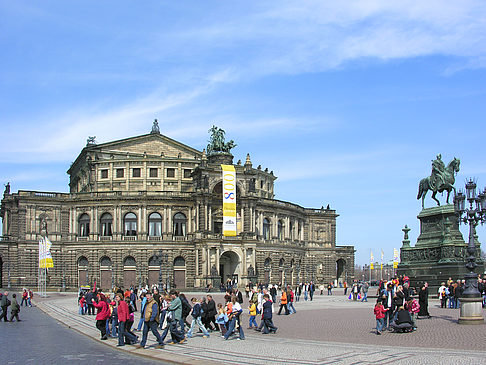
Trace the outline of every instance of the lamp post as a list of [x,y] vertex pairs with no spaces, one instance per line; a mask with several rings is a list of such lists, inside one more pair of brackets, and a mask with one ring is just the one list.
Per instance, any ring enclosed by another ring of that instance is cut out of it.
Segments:
[[159,270],[159,282],[158,286],[159,292],[161,291],[163,287],[162,286],[162,256],[163,258],[162,250],[159,250],[158,252]]
[[[467,262],[465,266],[469,271],[465,276],[465,288],[460,299],[461,302],[459,324],[481,324],[485,322],[482,313],[482,300],[480,292],[478,290],[478,280],[477,275],[474,271],[477,266],[476,261],[476,255],[477,249],[475,243],[475,228],[478,223],[484,223],[486,216],[486,188],[482,193],[476,194],[476,184],[471,178],[466,184],[466,197],[462,191],[457,192],[454,197],[454,206],[459,218],[459,223],[469,224],[469,238],[467,250]],[[465,205],[466,198],[469,203],[469,209]]]

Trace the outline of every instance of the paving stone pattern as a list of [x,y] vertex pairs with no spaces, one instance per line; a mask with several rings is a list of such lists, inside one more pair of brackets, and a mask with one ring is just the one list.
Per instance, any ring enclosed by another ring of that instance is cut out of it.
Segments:
[[[131,346],[125,346],[121,352],[142,354],[170,362],[202,364],[226,363],[251,364],[388,364],[486,364],[484,337],[486,333],[486,325],[468,326],[457,325],[458,310],[436,308],[438,301],[431,300],[429,308],[433,318],[418,321],[419,331],[409,334],[385,333],[378,337],[374,332],[373,302],[361,303],[349,301],[342,295],[317,295],[313,302],[296,302],[297,313],[289,316],[275,316],[274,321],[279,328],[277,335],[263,335],[250,330],[245,331],[246,341],[231,340],[225,341],[214,332],[207,340],[198,335],[183,345],[166,345],[165,350],[149,349],[136,349]],[[81,316],[77,314],[76,294],[54,294],[38,304],[49,314],[71,327],[95,339],[99,339],[99,334],[94,325],[94,316]],[[222,301],[222,294],[213,294],[217,303]],[[202,293],[186,293],[188,297],[200,297]],[[155,345],[153,337],[150,333],[148,345]],[[105,341],[112,346],[116,345],[116,339]],[[247,328],[247,314],[244,315],[244,328]]]

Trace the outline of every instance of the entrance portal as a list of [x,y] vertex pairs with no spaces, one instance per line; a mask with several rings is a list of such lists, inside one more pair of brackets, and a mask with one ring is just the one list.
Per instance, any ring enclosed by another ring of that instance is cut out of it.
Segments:
[[336,278],[338,283],[343,283],[344,281],[348,281],[346,279],[346,261],[343,259],[338,259],[336,262]]
[[220,258],[220,274],[222,282],[225,283],[229,280],[233,280],[235,284],[238,283],[240,271],[240,260],[239,255],[232,251],[227,251],[222,254]]

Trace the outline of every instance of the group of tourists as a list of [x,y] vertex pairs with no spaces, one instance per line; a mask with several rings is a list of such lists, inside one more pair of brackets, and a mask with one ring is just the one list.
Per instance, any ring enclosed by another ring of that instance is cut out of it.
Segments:
[[[20,307],[24,305],[26,306],[32,307],[32,299],[34,295],[32,291],[24,288],[22,293],[22,297],[20,306],[17,300],[17,293],[12,294],[12,299],[10,300],[8,291],[1,293],[0,291],[0,323],[2,319],[6,322],[13,322],[15,318],[18,322],[21,321],[19,317]],[[8,319],[8,309],[10,306],[10,319]]]
[[[408,282],[404,282],[402,286],[398,280],[388,282],[380,289],[374,309],[374,313],[376,318],[376,332],[379,336],[384,329],[392,331],[401,332],[411,332],[417,329],[416,319],[420,313],[422,307],[413,296],[414,291],[410,290]],[[427,289],[427,284],[423,288]],[[424,305],[426,311],[426,305]],[[427,311],[427,316],[429,316]]]
[[[464,290],[465,280],[459,280],[455,281],[450,277],[446,282],[442,282],[438,290],[438,296],[441,303],[441,308],[445,308],[456,309],[460,307],[460,298]],[[482,302],[482,307],[485,308],[486,306],[486,278],[481,279],[480,275],[478,278],[478,291],[480,292],[483,299]]]
[[[106,340],[110,337],[118,338],[118,346],[135,345],[140,348],[146,348],[148,333],[152,332],[157,341],[157,348],[163,348],[166,344],[165,339],[170,334],[169,344],[183,344],[188,339],[198,335],[198,330],[205,339],[213,332],[218,332],[225,341],[233,336],[240,340],[245,340],[242,320],[243,308],[243,295],[237,288],[227,290],[224,299],[224,303],[216,304],[211,294],[188,300],[185,295],[173,289],[168,292],[159,292],[157,288],[150,290],[144,289],[138,294],[136,289],[123,290],[115,288],[111,296],[104,293],[99,289],[93,289],[86,293],[79,293],[79,315],[93,315],[96,308],[96,326],[100,332],[101,340]],[[263,333],[276,333],[277,329],[272,322],[273,304],[270,292],[266,289],[252,288],[248,307],[249,321],[249,329],[254,329]],[[287,302],[292,303],[294,296],[289,287],[284,293],[285,308],[287,308]],[[140,319],[137,326],[134,326],[137,301],[140,301]],[[260,313],[261,321],[259,325],[256,320]],[[141,340],[136,333],[142,331]],[[290,300],[285,301],[286,294]]]

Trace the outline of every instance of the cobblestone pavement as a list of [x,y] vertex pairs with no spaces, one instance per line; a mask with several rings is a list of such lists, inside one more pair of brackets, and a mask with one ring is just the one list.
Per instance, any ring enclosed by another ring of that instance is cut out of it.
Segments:
[[[192,338],[185,345],[167,345],[164,350],[148,349],[136,349],[131,346],[125,346],[122,351],[146,355],[172,362],[206,364],[213,363],[264,364],[274,363],[289,364],[435,364],[486,364],[486,354],[484,340],[486,325],[466,326],[457,324],[458,310],[436,308],[439,302],[432,300],[429,306],[433,319],[418,320],[419,331],[409,334],[385,333],[378,337],[373,330],[375,322],[372,310],[373,302],[361,303],[349,301],[342,295],[316,296],[313,302],[296,302],[297,313],[290,316],[275,316],[274,320],[279,329],[276,335],[263,335],[250,330],[245,331],[246,341],[233,340],[225,341],[214,333],[206,340],[200,336]],[[81,316],[77,314],[76,294],[53,294],[48,298],[40,301],[39,306],[45,311],[71,327],[95,339],[100,336],[94,325],[94,316]],[[222,294],[214,294],[216,302],[222,302]],[[185,293],[190,297],[194,296],[199,297],[203,293]],[[112,339],[106,342],[112,346],[116,345],[116,341]],[[155,344],[154,339],[150,333],[149,344]],[[245,314],[244,329],[247,322]]]
[[85,364],[102,363],[106,364],[119,363],[126,360],[138,364],[160,364],[159,361],[121,352],[110,346],[106,346],[64,326],[35,307],[30,308],[22,307],[20,314],[21,322],[6,323],[0,322],[0,361],[1,365],[20,364],[26,365],[31,364]]

